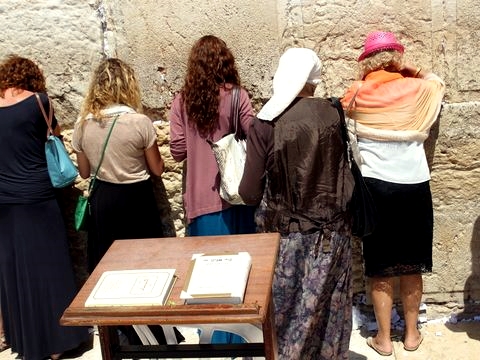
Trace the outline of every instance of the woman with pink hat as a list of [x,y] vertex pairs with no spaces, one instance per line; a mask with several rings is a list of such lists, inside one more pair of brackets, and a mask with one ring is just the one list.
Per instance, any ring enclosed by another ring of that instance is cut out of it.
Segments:
[[359,65],[359,80],[354,82],[345,93],[342,104],[347,113],[349,130],[357,136],[361,170],[377,207],[378,219],[374,233],[363,238],[363,250],[366,276],[370,278],[371,295],[378,328],[376,336],[367,338],[367,344],[382,356],[392,355],[393,347],[390,336],[394,280],[399,279],[401,300],[403,305],[405,325],[403,344],[405,351],[416,351],[424,338],[416,326],[423,289],[422,274],[432,271],[433,208],[429,183],[430,173],[423,145],[440,111],[446,85],[437,75],[404,61],[404,48],[393,33],[376,31],[367,36],[363,51],[358,59]]

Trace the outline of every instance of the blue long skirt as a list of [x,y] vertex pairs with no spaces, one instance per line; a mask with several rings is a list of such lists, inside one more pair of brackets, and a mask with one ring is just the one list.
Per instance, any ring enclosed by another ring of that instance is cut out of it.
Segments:
[[[237,205],[221,211],[200,216],[194,219],[189,225],[187,230],[188,236],[232,235],[235,234],[241,234],[256,233],[256,227],[254,217],[256,207],[243,205]],[[211,342],[212,344],[245,343],[244,339],[238,335],[222,331],[214,331]]]
[[256,227],[254,218],[256,207],[244,205],[236,205],[221,211],[200,216],[192,220],[192,221],[188,226],[187,232],[189,236],[201,236],[224,235],[243,234],[256,233]]

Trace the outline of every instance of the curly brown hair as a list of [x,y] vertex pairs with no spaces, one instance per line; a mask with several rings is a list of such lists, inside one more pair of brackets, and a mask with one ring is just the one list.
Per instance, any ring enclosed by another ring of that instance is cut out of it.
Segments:
[[202,136],[206,137],[214,131],[218,125],[219,113],[219,98],[220,86],[224,86],[228,83],[240,86],[240,79],[236,68],[234,56],[224,41],[217,37],[212,35],[206,35],[197,40],[190,52],[184,84],[182,90],[182,100],[185,107],[189,122],[194,125]]
[[46,92],[46,82],[42,70],[33,61],[11,53],[0,65],[0,92],[1,96],[4,96],[5,90],[9,88],[15,88],[35,92]]
[[117,58],[109,58],[102,61],[93,73],[91,81],[81,111],[80,117],[83,122],[88,114],[92,114],[98,120],[102,119],[100,112],[110,105],[119,104],[126,105],[141,113],[143,110],[139,83],[136,78],[134,71],[128,64]]

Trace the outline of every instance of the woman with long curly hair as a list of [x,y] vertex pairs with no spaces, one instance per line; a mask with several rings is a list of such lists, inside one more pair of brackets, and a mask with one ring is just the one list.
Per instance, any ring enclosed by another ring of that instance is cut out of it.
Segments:
[[[142,103],[139,83],[132,68],[122,60],[115,58],[109,58],[100,62],[93,74],[72,138],[72,147],[76,153],[80,176],[87,179],[97,172],[97,176],[90,192],[90,216],[88,222],[88,256],[89,270],[92,271],[106,252],[115,239],[125,239],[159,238],[164,236],[159,212],[155,198],[151,176],[161,176],[165,167],[157,145],[156,132],[151,120],[142,113]],[[127,338],[130,344],[141,344],[139,338],[131,326],[121,326],[120,330]],[[154,327],[159,343],[166,343],[161,327]],[[110,133],[101,164],[102,153],[109,131]],[[177,340],[182,341],[183,337],[177,333]]]
[[[29,59],[12,54],[0,63],[0,159],[0,302],[5,338],[0,340],[11,346],[11,350],[24,360],[37,360],[47,358],[58,359],[63,352],[75,348],[88,338],[88,330],[83,327],[62,327],[58,321],[76,294],[77,290],[69,252],[65,223],[48,173],[45,152],[45,143],[47,139],[47,125],[36,97],[37,96],[48,114],[51,105],[46,92],[45,78],[39,66]],[[59,136],[60,128],[54,115],[52,123],[53,132]]]
[[139,84],[131,67],[120,59],[110,58],[101,62],[95,70],[78,120],[75,126],[71,145],[76,152],[80,176],[88,179],[97,169],[108,133],[112,129],[90,197],[91,213],[88,224],[88,253],[90,272],[95,267],[115,239],[150,238],[162,237],[163,233],[159,213],[154,195],[150,174],[161,176],[164,166],[156,141],[156,132],[151,120],[142,113],[142,107]]
[[177,161],[187,160],[186,183],[184,194],[184,205],[188,226],[187,232],[189,236],[204,235],[224,235],[256,232],[253,218],[254,207],[240,205],[232,206],[221,198],[219,194],[220,178],[216,161],[208,141],[216,141],[233,130],[231,107],[233,88],[237,86],[240,90],[239,118],[242,130],[246,135],[254,115],[247,91],[240,86],[240,78],[236,68],[234,56],[224,41],[212,35],[207,35],[199,39],[193,46],[190,52],[184,84],[180,92],[174,99],[170,113],[171,139],[170,148],[173,158]]
[[[170,116],[170,125],[171,139],[170,148],[173,158],[179,162],[186,160],[187,167],[183,198],[187,224],[187,234],[191,236],[255,233],[254,213],[255,208],[251,206],[239,205],[232,206],[221,198],[219,193],[220,177],[217,164],[208,141],[216,141],[232,131],[234,126],[231,108],[233,88],[239,87],[239,120],[243,133],[247,134],[251,122],[254,116],[253,110],[247,91],[241,87],[239,74],[236,68],[234,56],[224,41],[213,35],[207,35],[199,39],[191,48],[183,87],[173,101]],[[240,338],[232,334],[216,331],[211,342],[220,343],[241,342]]]

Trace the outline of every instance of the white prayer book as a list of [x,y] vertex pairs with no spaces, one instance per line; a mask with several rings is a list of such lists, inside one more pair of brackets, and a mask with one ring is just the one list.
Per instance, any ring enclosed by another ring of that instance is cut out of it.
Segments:
[[176,279],[175,273],[175,269],[140,269],[138,270],[129,270],[105,271],[101,276],[85,303],[85,307],[116,306],[145,306],[164,305],[167,301]]
[[185,304],[210,304],[214,303],[219,304],[223,303],[238,304],[243,302],[245,292],[251,267],[251,255],[247,252],[240,252],[236,254],[193,254],[184,288],[181,293],[180,298],[185,300]]

